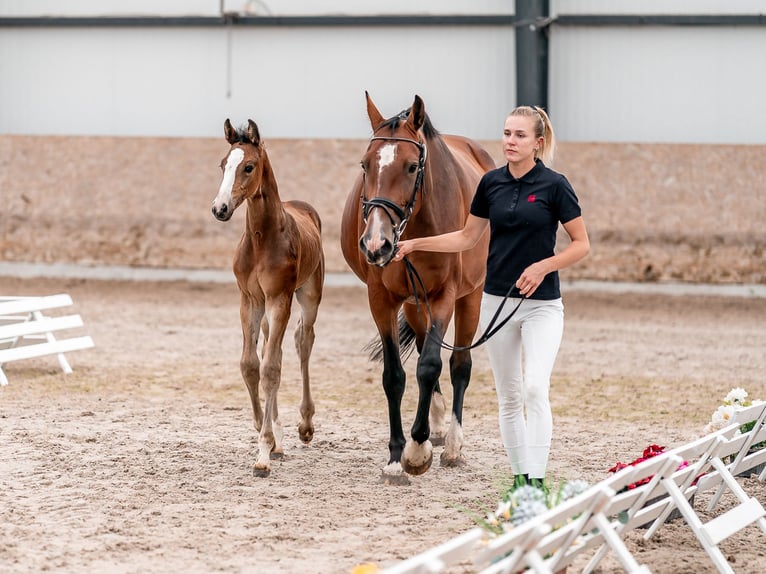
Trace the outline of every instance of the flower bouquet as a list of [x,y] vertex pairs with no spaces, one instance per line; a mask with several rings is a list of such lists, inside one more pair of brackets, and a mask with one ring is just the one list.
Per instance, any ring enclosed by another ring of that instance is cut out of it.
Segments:
[[[662,454],[665,450],[665,446],[661,446],[656,444],[651,444],[643,450],[642,455],[631,462],[626,464],[619,461],[607,471],[611,473],[615,473],[630,466],[635,466],[648,459]],[[652,478],[652,475],[641,480],[629,484],[620,491],[621,492],[634,489],[650,482]],[[670,520],[681,517],[680,512],[676,509],[671,512],[668,518]],[[657,497],[646,501],[646,507],[658,501],[662,497]],[[621,513],[617,518],[624,523],[627,519],[627,513]],[[688,462],[684,461],[678,465],[678,470],[688,466]],[[693,504],[694,497],[692,496],[689,501]]]
[[538,483],[534,482],[526,484],[514,484],[504,492],[495,511],[488,514],[485,518],[475,519],[477,523],[494,534],[501,534],[545,512],[549,509],[584,492],[590,485],[584,480],[571,480],[553,484]]
[[[763,403],[763,400],[751,400],[746,390],[739,387],[735,387],[730,390],[728,394],[724,397],[723,402],[711,415],[711,419],[704,428],[704,433],[707,434],[724,428],[730,424],[733,416],[736,411],[754,405]],[[753,427],[756,421],[751,421],[740,426],[740,432],[743,433],[749,432]],[[757,466],[747,471],[746,476],[753,474],[759,474],[763,470],[763,466]],[[766,447],[766,442],[761,442],[751,446],[750,453]]]

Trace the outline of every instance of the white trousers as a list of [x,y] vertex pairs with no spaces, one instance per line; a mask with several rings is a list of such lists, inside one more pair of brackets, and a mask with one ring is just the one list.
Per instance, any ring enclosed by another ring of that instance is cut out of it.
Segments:
[[[552,434],[552,415],[549,399],[550,377],[560,345],[563,332],[563,304],[561,298],[553,300],[523,300],[513,318],[498,332],[485,343],[494,377],[498,399],[500,434],[514,474],[528,474],[530,478],[545,478]],[[481,306],[480,323],[483,332],[504,298],[484,293]],[[519,298],[509,298],[506,302],[498,322],[509,315],[519,302]]]

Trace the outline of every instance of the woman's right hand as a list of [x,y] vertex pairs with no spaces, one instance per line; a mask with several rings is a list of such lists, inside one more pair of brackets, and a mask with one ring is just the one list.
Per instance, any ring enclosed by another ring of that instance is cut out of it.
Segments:
[[400,240],[397,245],[396,252],[392,260],[396,262],[401,261],[405,256],[409,254],[413,251],[412,246],[412,240]]

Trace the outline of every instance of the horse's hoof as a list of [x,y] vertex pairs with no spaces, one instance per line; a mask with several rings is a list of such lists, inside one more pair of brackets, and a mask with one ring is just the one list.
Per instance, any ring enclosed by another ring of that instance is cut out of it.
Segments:
[[401,459],[402,469],[407,473],[416,476],[423,474],[430,468],[433,460],[433,450],[431,442],[427,440],[421,445],[409,439],[406,444]]
[[450,457],[445,456],[446,452],[443,452],[440,458],[440,462],[441,466],[446,467],[464,467],[467,463],[465,457],[460,453],[456,458]]
[[299,424],[298,429],[300,439],[304,444],[308,444],[312,441],[314,434],[314,430],[313,426],[304,427]]
[[261,467],[256,464],[253,468],[253,476],[260,478],[265,478],[269,477],[270,473],[270,467]]
[[269,456],[270,460],[284,460],[285,455],[283,451],[272,451]]
[[407,486],[411,483],[408,477],[405,473],[393,474],[388,474],[382,471],[380,478],[379,483],[387,485],[398,486]]

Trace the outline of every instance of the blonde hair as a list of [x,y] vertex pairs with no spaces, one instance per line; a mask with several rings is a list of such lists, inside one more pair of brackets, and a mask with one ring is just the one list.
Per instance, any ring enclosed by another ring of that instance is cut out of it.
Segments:
[[518,106],[509,113],[509,116],[516,116],[529,117],[533,119],[534,123],[535,138],[544,138],[540,148],[535,154],[535,159],[539,158],[548,166],[552,165],[555,151],[555,136],[551,122],[547,114],[542,107],[535,106]]

